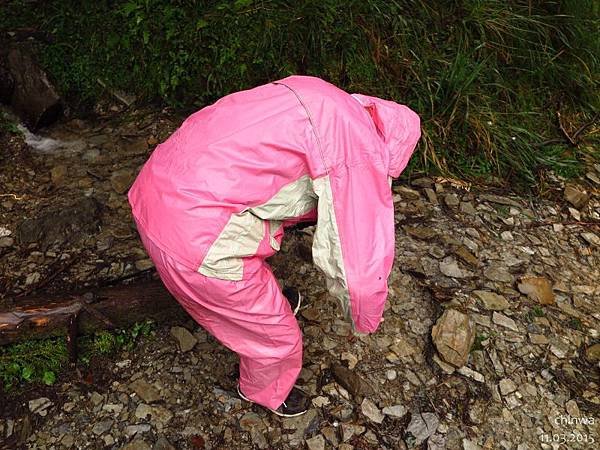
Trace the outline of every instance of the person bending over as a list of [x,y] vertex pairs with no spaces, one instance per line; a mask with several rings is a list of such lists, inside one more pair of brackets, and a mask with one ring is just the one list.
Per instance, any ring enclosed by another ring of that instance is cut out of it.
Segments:
[[394,213],[390,181],[404,170],[420,136],[420,119],[409,107],[368,95],[350,94],[317,77],[293,76],[226,96],[188,117],[166,141],[156,147],[127,194],[142,241],[164,285],[192,318],[224,345],[240,356],[239,395],[244,399],[261,405],[281,416],[291,417],[307,412],[308,397],[294,386],[302,366],[302,336],[291,305],[281,290],[265,259],[279,250],[285,227],[304,221],[316,221],[312,251],[315,264],[324,273],[329,292],[336,297],[356,333],[373,333],[380,323],[388,291],[387,283],[394,257]]

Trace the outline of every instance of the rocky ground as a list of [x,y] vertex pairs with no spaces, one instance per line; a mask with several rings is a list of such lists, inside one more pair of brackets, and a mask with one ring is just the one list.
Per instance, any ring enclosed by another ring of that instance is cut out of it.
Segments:
[[[86,383],[66,377],[51,388],[30,389],[1,408],[0,435],[7,448],[212,449],[250,448],[369,449],[559,449],[598,448],[600,411],[600,165],[591,161],[586,176],[566,184],[559,178],[548,179],[549,199],[523,198],[452,180],[417,178],[407,186],[394,186],[397,227],[396,260],[390,280],[390,294],[384,321],[376,335],[354,337],[310,260],[311,228],[289,233],[279,254],[272,258],[273,269],[283,284],[296,286],[309,299],[299,318],[304,335],[305,363],[298,384],[311,395],[313,408],[301,418],[281,419],[235,396],[236,358],[191,321],[161,324],[139,347],[102,362],[102,376]],[[125,192],[140,166],[181,120],[163,111],[109,112],[92,123],[76,119],[48,130],[47,135],[57,141],[38,141],[34,150],[15,136],[7,143],[0,180],[0,278],[3,307],[18,304],[19,295],[96,286],[119,281],[151,268],[130,218]]]

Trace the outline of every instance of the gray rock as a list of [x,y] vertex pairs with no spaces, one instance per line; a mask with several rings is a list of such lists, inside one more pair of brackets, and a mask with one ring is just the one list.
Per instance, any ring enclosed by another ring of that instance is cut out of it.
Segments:
[[465,438],[462,442],[463,444],[463,450],[482,450],[481,447],[474,442],[470,440]]
[[121,448],[120,450],[151,450],[151,447],[142,439],[136,439],[122,447]]
[[147,270],[154,267],[154,264],[152,260],[148,258],[147,258],[136,261],[135,264],[136,270],[140,271]]
[[439,264],[439,268],[442,273],[443,274],[449,277],[456,278],[465,278],[470,277],[474,274],[466,270],[461,269],[458,265],[457,261],[451,256],[446,256]]
[[282,421],[284,430],[285,429],[295,430],[293,434],[289,438],[289,442],[291,446],[299,445],[303,442],[306,430],[310,428],[312,423],[318,419],[318,412],[314,409],[310,409],[303,415],[292,418],[284,418]]
[[137,434],[142,434],[147,432],[151,430],[151,426],[148,424],[138,424],[136,425],[129,425],[125,428],[125,432],[124,430],[126,436],[131,437]]
[[153,447],[153,450],[176,450],[176,449],[168,440],[165,436],[160,436],[155,443]]
[[492,316],[492,320],[494,323],[499,325],[517,332],[519,331],[519,329],[515,321],[512,319],[503,314],[496,312],[494,312]]
[[260,449],[264,449],[268,448],[269,445],[267,439],[266,441],[265,433],[255,428],[250,429],[250,434],[252,442]]
[[43,417],[47,415],[48,411],[46,410],[52,406],[53,406],[53,402],[51,402],[48,398],[44,397],[39,397],[41,398],[33,399],[28,402],[29,409],[32,413],[37,414]]
[[466,366],[463,366],[458,369],[458,373],[470,378],[481,383],[485,383],[485,379],[484,376],[480,373]]
[[103,420],[105,421],[96,422],[92,428],[92,432],[97,435],[101,435],[107,431],[111,428],[113,424],[113,420]]
[[379,409],[372,401],[365,397],[361,405],[361,410],[364,415],[371,421],[376,423],[380,423],[384,420],[384,416]]
[[389,416],[398,418],[402,417],[407,413],[407,409],[402,405],[393,405],[395,406],[386,407],[382,409],[383,414]]
[[460,201],[456,194],[450,193],[451,194],[446,194],[444,197],[444,201],[448,207],[455,207],[459,205]]
[[239,421],[240,428],[245,431],[249,431],[257,427],[260,430],[265,430],[266,426],[264,422],[261,417],[257,414],[253,412],[247,412]]
[[5,248],[12,247],[14,244],[14,240],[13,238],[9,236],[4,236],[6,237],[0,237],[0,248]]
[[147,417],[152,415],[152,407],[149,405],[142,403],[137,406],[135,413],[135,417],[144,421]]
[[322,435],[317,435],[312,438],[306,440],[307,448],[310,450],[324,450],[325,448],[325,441]]
[[411,420],[406,430],[406,432],[413,436],[415,439],[414,445],[419,445],[430,437],[436,430],[439,424],[439,420],[435,414],[427,412],[423,413],[417,412],[413,412],[411,418]]
[[178,341],[179,347],[182,352],[187,352],[194,348],[198,340],[185,328],[181,327],[171,327],[171,335]]
[[600,248],[600,237],[597,235],[593,233],[589,232],[584,232],[586,233],[581,233],[581,236],[589,243],[595,246],[599,246]]
[[499,381],[499,388],[502,395],[505,396],[517,390],[517,386],[516,385],[511,379],[506,378]]
[[494,266],[490,266],[484,270],[484,276],[489,279],[493,281],[507,283],[513,283],[513,276],[503,267]]

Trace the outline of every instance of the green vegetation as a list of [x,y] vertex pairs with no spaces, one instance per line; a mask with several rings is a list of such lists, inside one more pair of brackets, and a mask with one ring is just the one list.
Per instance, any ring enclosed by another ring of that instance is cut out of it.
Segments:
[[593,122],[594,113],[600,109],[600,3],[594,0],[539,1],[521,0],[303,0],[167,1],[163,0],[93,1],[55,0],[35,3],[8,1],[0,12],[0,21],[9,28],[32,27],[53,37],[40,54],[47,69],[71,101],[89,105],[104,92],[98,80],[113,88],[136,94],[142,100],[163,102],[178,107],[199,108],[226,94],[295,73],[321,76],[351,92],[361,92],[393,99],[413,107],[423,118],[423,136],[419,148],[419,157],[412,160],[408,171],[434,169],[447,175],[487,181],[502,179],[514,187],[533,187],[549,169],[567,177],[579,173],[582,160],[599,139],[597,121],[579,133],[584,142],[578,149],[568,144],[561,127],[572,137],[581,126]]
[[20,134],[20,130],[17,128],[17,124],[8,117],[4,112],[0,111],[0,136],[8,134]]
[[471,347],[470,352],[476,351],[483,350],[483,346],[482,343],[490,337],[491,336],[489,336],[485,334],[477,334],[474,341],[472,346]]
[[[7,390],[11,389],[24,382],[42,382],[46,384],[54,384],[57,376],[66,365],[68,361],[68,351],[65,338],[51,338],[40,340],[32,340],[0,347],[0,381]],[[109,355],[123,349],[131,350],[141,336],[148,336],[153,328],[153,324],[150,320],[145,322],[137,323],[129,329],[117,330],[112,332],[101,331],[91,336],[86,336],[78,338],[79,364],[88,365],[94,356]]]

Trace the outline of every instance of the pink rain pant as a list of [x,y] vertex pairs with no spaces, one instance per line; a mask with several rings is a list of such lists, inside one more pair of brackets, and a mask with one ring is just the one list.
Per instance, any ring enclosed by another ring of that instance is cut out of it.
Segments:
[[191,316],[198,323],[224,345],[240,356],[240,388],[244,395],[253,401],[268,408],[276,409],[285,401],[297,378],[302,366],[302,335],[289,303],[283,294],[270,268],[260,256],[254,256],[251,266],[260,268],[240,281],[229,281],[205,276],[179,263],[159,248],[144,232],[138,222],[138,229],[143,243],[156,268],[161,279],[168,290]]

